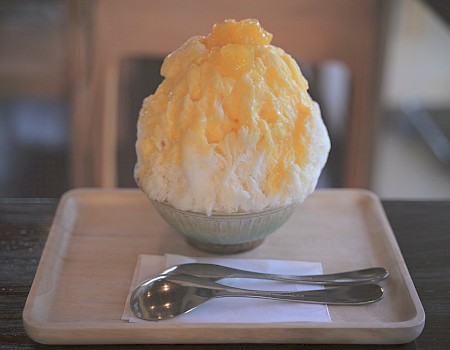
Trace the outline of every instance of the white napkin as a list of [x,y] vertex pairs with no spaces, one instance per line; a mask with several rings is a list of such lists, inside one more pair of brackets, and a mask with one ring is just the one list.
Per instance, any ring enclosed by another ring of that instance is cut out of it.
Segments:
[[[326,305],[311,304],[251,298],[234,298],[220,298],[212,299],[186,314],[168,320],[160,321],[169,324],[204,323],[263,323],[286,322],[332,322]],[[135,287],[144,280],[156,276],[165,269],[178,264],[196,262],[220,264],[226,266],[248,270],[268,273],[301,275],[322,274],[322,268],[321,263],[315,262],[309,262],[278,260],[246,259],[211,258],[196,258],[169,254],[165,256],[140,255],[135,270],[128,297],[125,304],[122,320],[133,322],[148,322],[135,317],[130,308],[129,303],[130,296]],[[218,282],[231,286],[248,289],[274,290],[281,291],[300,291],[324,288],[320,286],[306,285],[273,281],[250,279],[225,279]]]

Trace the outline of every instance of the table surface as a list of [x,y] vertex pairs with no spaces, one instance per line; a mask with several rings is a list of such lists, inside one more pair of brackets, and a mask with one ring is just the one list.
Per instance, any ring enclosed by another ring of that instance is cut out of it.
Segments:
[[[416,349],[450,349],[450,200],[426,201],[405,201],[389,200],[382,203],[394,232],[426,313],[426,324],[423,332],[414,342],[402,345],[385,346],[331,345],[267,344],[228,344],[206,345],[159,345],[129,346],[131,348],[171,349],[175,347],[186,349],[308,349],[354,349],[358,348],[371,349],[387,348]],[[35,343],[26,335],[22,321],[22,313],[58,203],[58,199],[0,199],[0,349],[65,349],[71,347],[61,346],[46,346]],[[124,349],[128,346],[114,346],[89,346],[89,349]]]

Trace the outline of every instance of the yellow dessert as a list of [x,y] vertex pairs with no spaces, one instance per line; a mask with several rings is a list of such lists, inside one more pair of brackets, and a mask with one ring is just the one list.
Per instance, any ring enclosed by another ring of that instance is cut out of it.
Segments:
[[271,45],[272,35],[264,30],[257,20],[248,19],[241,21],[227,20],[214,26],[210,35],[192,37],[181,47],[166,57],[160,71],[164,79],[154,94],[144,100],[138,121],[137,158],[135,177],[138,185],[151,199],[169,204],[179,209],[209,214],[220,213],[254,212],[301,202],[314,190],[330,149],[330,140],[322,120],[319,107],[308,94],[308,84],[294,59],[281,49]]

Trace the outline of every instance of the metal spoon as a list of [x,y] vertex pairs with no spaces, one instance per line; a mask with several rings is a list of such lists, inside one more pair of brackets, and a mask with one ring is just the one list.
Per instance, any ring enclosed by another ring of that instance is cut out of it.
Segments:
[[298,276],[261,273],[242,270],[219,265],[203,263],[189,263],[185,264],[176,265],[162,272],[162,275],[179,275],[177,274],[191,275],[208,279],[212,281],[217,281],[224,278],[243,278],[266,279],[301,283],[306,284],[319,284],[328,285],[373,283],[378,282],[388,277],[388,272],[385,268],[378,267],[352,271],[330,274],[320,275]]
[[223,285],[195,276],[179,275],[161,276],[145,281],[136,288],[130,297],[130,306],[135,315],[141,319],[154,321],[168,319],[190,311],[210,299],[220,297],[244,297],[272,299],[299,302],[341,305],[356,305],[374,302],[382,298],[383,290],[380,286],[372,284],[366,284],[354,286],[341,286],[319,290],[295,292],[282,292],[251,290],[236,288]]

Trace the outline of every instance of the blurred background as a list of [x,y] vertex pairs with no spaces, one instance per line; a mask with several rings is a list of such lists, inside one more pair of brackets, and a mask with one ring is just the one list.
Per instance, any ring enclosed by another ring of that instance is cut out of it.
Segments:
[[[135,127],[142,99],[154,91],[161,80],[159,69],[164,56],[194,34],[208,34],[213,23],[228,18],[258,17],[263,27],[274,34],[274,43],[293,55],[310,83],[310,94],[321,104],[324,118],[331,136],[333,147],[329,162],[320,180],[320,187],[361,187],[370,189],[383,198],[450,198],[450,39],[449,2],[443,1],[409,0],[387,1],[351,1],[254,0],[221,2],[196,0],[142,1],[0,0],[0,197],[58,197],[68,189],[82,186],[133,187]],[[331,40],[330,33],[336,34],[336,39]],[[299,23],[309,24],[304,29]]]

